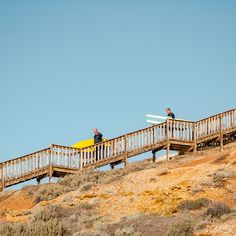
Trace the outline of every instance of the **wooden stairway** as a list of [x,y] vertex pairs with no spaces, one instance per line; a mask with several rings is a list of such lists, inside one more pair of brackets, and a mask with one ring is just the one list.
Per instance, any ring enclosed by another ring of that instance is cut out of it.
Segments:
[[153,161],[155,161],[155,155],[158,150],[166,149],[167,161],[169,158],[169,153],[171,149],[183,153],[189,151],[196,153],[198,149],[209,147],[213,145],[220,145],[222,150],[225,142],[233,142],[236,138],[236,108],[222,113],[200,120],[196,122],[179,120],[167,120],[166,122],[123,135],[96,145],[80,149],[53,144],[48,148],[20,157],[0,163],[0,189],[21,183],[35,178],[39,181],[46,176],[50,177],[60,177],[90,168],[96,168],[110,164],[112,166],[123,162],[126,166],[128,158],[147,152],[152,151],[153,155]]

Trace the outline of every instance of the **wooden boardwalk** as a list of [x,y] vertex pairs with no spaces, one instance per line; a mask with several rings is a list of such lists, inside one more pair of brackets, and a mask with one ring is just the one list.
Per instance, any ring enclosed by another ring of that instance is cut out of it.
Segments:
[[182,153],[192,151],[196,153],[199,149],[214,145],[219,145],[222,151],[225,142],[230,142],[236,139],[236,109],[233,109],[195,122],[179,120],[167,120],[166,122],[120,136],[102,143],[85,148],[79,149],[53,144],[48,148],[20,157],[0,163],[0,189],[24,182],[35,178],[39,181],[45,177],[61,177],[67,174],[74,173],[90,168],[96,168],[110,164],[112,168],[117,164],[122,163],[126,166],[128,158],[147,152],[152,151],[153,155],[153,161],[155,161],[155,155],[157,151],[165,149],[168,161],[170,150],[180,151]]

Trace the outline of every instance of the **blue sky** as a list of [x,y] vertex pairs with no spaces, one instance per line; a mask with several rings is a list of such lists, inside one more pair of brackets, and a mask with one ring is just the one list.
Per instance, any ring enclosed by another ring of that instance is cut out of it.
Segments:
[[134,130],[146,127],[145,114],[149,113],[163,115],[166,107],[171,107],[179,118],[195,120],[235,107],[236,95],[235,91],[236,85],[236,1],[199,0],[159,1],[144,0],[94,1],[72,1],[49,0],[39,1],[0,1],[0,7],[0,135],[0,162],[46,147],[51,143],[70,145],[77,141],[93,137],[93,128],[97,127],[108,139]]

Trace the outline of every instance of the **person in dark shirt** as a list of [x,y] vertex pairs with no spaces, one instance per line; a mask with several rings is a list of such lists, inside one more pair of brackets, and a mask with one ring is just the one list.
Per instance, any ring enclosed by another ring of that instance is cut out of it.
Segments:
[[175,115],[174,114],[171,110],[172,109],[168,108],[166,109],[167,115],[167,116],[173,118],[171,119],[175,119]]
[[99,133],[97,128],[96,127],[94,130],[94,144],[96,144],[102,142],[102,136],[103,136],[100,132]]
[[[97,128],[95,128],[93,132],[94,132],[94,144],[98,144],[102,142],[102,137],[103,135],[99,132]],[[102,151],[100,150],[102,150],[102,146],[100,145],[98,146],[96,146],[95,149],[95,155],[96,161],[102,160],[101,159],[103,155],[104,150]],[[103,148],[104,149],[104,146]]]

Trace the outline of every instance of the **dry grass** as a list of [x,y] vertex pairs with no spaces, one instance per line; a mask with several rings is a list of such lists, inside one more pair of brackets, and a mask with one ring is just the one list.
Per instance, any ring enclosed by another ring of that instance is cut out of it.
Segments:
[[210,201],[208,199],[204,198],[198,198],[200,199],[192,200],[186,200],[181,202],[178,206],[179,209],[184,210],[195,210],[199,209],[203,207],[207,207],[209,205]]
[[18,223],[14,224],[10,223],[2,223],[0,226],[0,235],[9,236],[30,236],[34,235],[43,236],[45,235],[50,236],[62,236],[63,234],[63,228],[62,224],[58,219],[55,211],[54,208],[43,208],[38,211],[33,217],[30,223]]
[[[28,195],[33,197],[36,204],[42,201],[48,201],[54,199],[59,196],[66,192],[68,192],[79,189],[81,192],[89,190],[98,184],[107,184],[120,179],[124,176],[130,173],[146,169],[152,168],[154,164],[146,163],[140,167],[140,163],[138,164],[134,164],[130,165],[128,169],[121,169],[106,171],[96,171],[90,170],[78,173],[79,174],[69,175],[65,176],[64,178],[60,180],[55,184],[35,186],[25,186],[22,190]],[[15,193],[12,191],[8,191],[0,194],[0,199],[6,198]]]
[[89,210],[87,209],[92,209],[93,208],[93,204],[86,202],[82,202],[80,205],[81,208],[85,209]]
[[236,177],[236,171],[234,169],[227,167],[225,168],[220,168],[215,171],[211,179],[207,180],[201,182],[201,185],[205,187],[213,187],[215,188],[224,187],[224,185],[227,179],[229,178]]
[[214,161],[212,161],[213,164],[217,164],[224,163],[229,156],[229,154],[227,153],[222,153],[224,154],[220,154]]
[[169,236],[192,236],[194,231],[194,224],[192,220],[190,219],[183,219],[178,222],[172,225],[170,229],[167,234]]
[[211,218],[219,218],[224,215],[227,214],[231,213],[231,211],[230,207],[225,204],[222,202],[213,202],[210,206],[205,212],[204,214],[205,216],[209,216]]
[[115,232],[115,236],[139,236],[143,235],[141,233],[136,231],[132,226],[128,227],[125,227],[121,229],[117,229]]
[[145,164],[141,166],[139,162],[139,165],[135,164],[130,165],[129,167],[125,169],[121,169],[105,171],[84,171],[84,172],[72,175],[68,175],[63,178],[63,179],[59,181],[59,185],[67,187],[70,191],[77,190],[75,189],[79,189],[82,191],[86,191],[90,189],[97,184],[107,184],[120,179],[126,175],[130,173],[140,171],[145,169],[149,169],[154,167],[154,164],[146,163]]
[[64,190],[63,187],[57,184],[51,184],[49,185],[41,185],[35,193],[34,196],[34,202],[37,203],[41,202],[42,201],[48,201],[53,199],[59,196],[63,193]]
[[213,185],[213,187],[223,187],[226,179],[229,178],[235,177],[236,175],[236,174],[235,170],[234,170],[230,168],[221,168],[217,170],[216,170],[214,174],[212,179]]
[[0,201],[1,201],[13,195],[16,191],[14,190],[10,190],[6,191],[0,192]]

